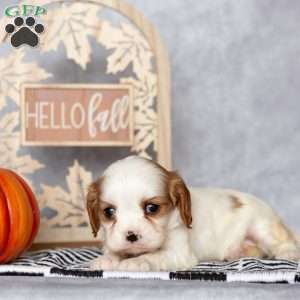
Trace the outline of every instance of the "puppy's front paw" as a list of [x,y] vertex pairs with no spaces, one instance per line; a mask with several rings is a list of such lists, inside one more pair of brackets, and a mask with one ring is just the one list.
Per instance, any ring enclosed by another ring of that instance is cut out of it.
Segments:
[[90,268],[94,270],[109,270],[111,271],[117,269],[117,267],[119,263],[119,259],[117,257],[108,255],[102,255],[90,262]]
[[151,266],[149,262],[145,259],[141,257],[135,257],[137,258],[132,258],[126,259],[120,262],[118,266],[118,270],[123,271],[131,271],[142,272],[149,271],[151,270]]

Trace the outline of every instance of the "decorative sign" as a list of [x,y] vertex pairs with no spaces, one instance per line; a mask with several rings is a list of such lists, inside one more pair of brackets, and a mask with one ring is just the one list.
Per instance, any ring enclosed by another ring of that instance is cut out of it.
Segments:
[[[11,7],[0,18],[0,23],[3,29],[0,33],[0,45],[4,50],[0,58],[0,167],[14,170],[28,181],[36,194],[41,212],[41,225],[34,247],[73,246],[79,247],[95,241],[90,229],[84,196],[93,178],[99,174],[107,164],[107,151],[88,156],[85,152],[76,147],[60,158],[61,164],[57,167],[50,163],[62,151],[46,151],[22,145],[66,145],[70,146],[109,145],[126,145],[127,149],[120,151],[111,149],[111,161],[125,155],[134,154],[156,161],[171,170],[170,115],[170,67],[168,54],[158,32],[144,16],[125,0],[60,1],[46,0],[37,0],[37,5],[48,10],[45,14],[36,5]],[[61,83],[61,68],[78,69],[77,84],[66,86]],[[10,42],[22,42],[33,46],[38,38],[39,45],[36,51],[39,59],[34,61],[31,49],[23,45],[16,51],[5,51]],[[90,85],[84,84],[91,75],[91,65],[96,77],[100,76],[104,82],[112,82],[116,84],[112,86]],[[92,97],[97,92],[102,93],[102,102],[89,121]],[[112,104],[119,99],[125,98],[129,94],[128,128],[126,128],[126,115],[119,104]],[[17,26],[14,22],[23,22],[29,29]],[[33,19],[38,16],[33,26],[27,26]],[[47,85],[49,78],[57,85]],[[30,36],[23,34],[24,30],[31,31]],[[116,122],[121,115],[123,123]],[[27,82],[40,85],[23,85]],[[41,23],[45,30],[41,33]]]
[[132,90],[130,85],[119,84],[115,85],[76,85],[39,85],[25,84],[22,88],[22,103],[21,107],[22,123],[22,145],[31,146],[37,145],[42,146],[129,146],[133,144]]

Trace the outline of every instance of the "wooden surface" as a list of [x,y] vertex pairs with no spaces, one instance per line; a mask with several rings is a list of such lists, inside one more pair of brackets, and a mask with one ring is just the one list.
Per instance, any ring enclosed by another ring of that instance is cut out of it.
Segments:
[[31,246],[29,250],[30,251],[35,251],[47,249],[67,248],[71,248],[90,247],[98,247],[100,248],[102,244],[101,243],[100,241],[83,241],[81,242],[74,242],[54,243],[36,243]]
[[128,85],[117,84],[113,85],[80,84],[70,85],[63,84],[59,85],[55,84],[26,84],[22,87],[21,112],[22,120],[21,124],[22,128],[22,143],[26,146],[131,146],[133,143],[133,118],[132,114],[133,106],[132,87]]

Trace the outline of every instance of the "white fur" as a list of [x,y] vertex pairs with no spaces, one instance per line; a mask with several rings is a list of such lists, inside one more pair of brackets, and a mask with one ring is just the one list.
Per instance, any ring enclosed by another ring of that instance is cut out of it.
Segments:
[[[231,190],[213,189],[190,189],[191,194],[193,223],[192,229],[188,229],[183,223],[177,208],[158,220],[153,224],[146,219],[140,204],[142,200],[157,196],[164,196],[165,190],[165,174],[153,164],[141,158],[133,156],[116,162],[105,171],[101,188],[101,199],[116,206],[117,210],[116,216],[118,221],[113,225],[103,224],[104,233],[104,255],[92,263],[93,268],[109,270],[150,271],[188,269],[203,260],[223,260],[242,256],[241,247],[250,236],[266,255],[278,258],[299,259],[300,255],[296,240],[292,237],[279,239],[274,236],[272,224],[280,222],[279,218],[269,206],[260,200],[250,195]],[[137,243],[132,244],[125,239],[127,231],[134,231],[142,237]],[[121,259],[116,253],[125,250],[136,257]],[[239,207],[234,207],[233,197],[238,198]]]
[[[105,231],[106,241],[105,248],[107,252],[117,252],[129,248],[131,254],[136,254],[143,252],[151,251],[157,249],[163,242],[165,238],[165,232],[167,224],[167,219],[159,220],[158,226],[154,227],[144,218],[144,214],[139,204],[142,199],[148,199],[157,196],[164,196],[164,191],[161,183],[163,175],[159,170],[153,168],[150,164],[143,160],[137,159],[133,156],[116,162],[107,169],[103,175],[102,191],[101,198],[113,205],[117,206],[117,220],[116,224],[107,226],[103,225]],[[133,245],[125,239],[127,231],[132,231],[143,236],[141,241]]]

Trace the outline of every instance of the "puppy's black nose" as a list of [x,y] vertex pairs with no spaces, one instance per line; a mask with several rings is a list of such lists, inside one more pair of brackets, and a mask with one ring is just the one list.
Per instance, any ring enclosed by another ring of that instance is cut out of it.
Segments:
[[127,240],[128,241],[132,243],[136,242],[136,240],[137,242],[139,238],[138,235],[130,231],[129,231],[126,238]]

